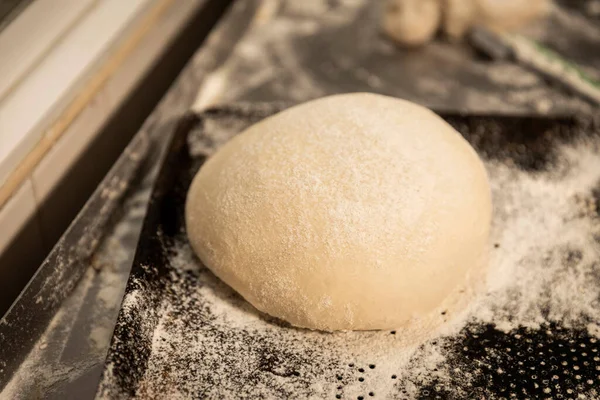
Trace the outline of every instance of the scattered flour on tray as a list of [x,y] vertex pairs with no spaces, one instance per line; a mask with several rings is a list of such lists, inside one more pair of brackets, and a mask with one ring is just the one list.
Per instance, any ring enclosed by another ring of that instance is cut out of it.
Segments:
[[[445,381],[450,398],[460,398],[475,394],[462,390],[482,373],[479,367],[461,374],[453,356],[452,346],[464,339],[470,326],[495,326],[495,330],[519,337],[514,331],[520,329],[543,329],[554,324],[585,329],[593,337],[600,338],[600,284],[600,203],[600,168],[599,141],[597,137],[581,137],[568,144],[557,144],[555,160],[547,168],[537,171],[524,171],[509,160],[487,160],[495,207],[491,243],[489,272],[485,292],[458,314],[440,316],[448,321],[438,333],[389,331],[327,333],[293,328],[258,312],[198,262],[183,235],[170,249],[176,253],[170,258],[170,275],[158,312],[159,320],[152,337],[151,350],[144,375],[136,388],[136,396],[142,398],[236,398],[243,395],[252,398],[393,398],[403,399],[428,397],[429,392],[422,389],[430,385],[437,390]],[[591,383],[579,391],[592,397],[598,394]],[[127,298],[126,303],[144,301],[144,297],[138,295]],[[457,374],[461,376],[461,387],[451,388]],[[504,373],[499,366],[496,373]]]

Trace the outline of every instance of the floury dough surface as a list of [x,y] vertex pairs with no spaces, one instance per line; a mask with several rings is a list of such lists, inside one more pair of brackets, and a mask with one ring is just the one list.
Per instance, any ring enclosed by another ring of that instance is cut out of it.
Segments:
[[355,93],[327,97],[293,107],[256,124],[225,145],[203,165],[189,190],[186,207],[186,226],[190,241],[202,261],[219,277],[260,310],[297,326],[328,331],[390,329],[419,323],[428,318],[439,319],[439,313],[461,293],[472,294],[474,285],[482,276],[487,260],[491,205],[489,183],[482,163],[473,149],[454,128],[425,107],[399,99],[367,93]]
[[[482,119],[475,126],[454,124],[476,148],[489,172],[494,206],[491,236],[492,248],[485,294],[459,314],[449,311],[439,315],[448,322],[437,338],[429,338],[429,332],[385,331],[327,333],[289,327],[258,312],[203,266],[194,255],[183,230],[165,246],[169,256],[163,290],[149,290],[143,282],[133,281],[124,302],[121,319],[123,329],[132,326],[149,333],[142,342],[128,343],[136,352],[135,364],[122,365],[123,360],[112,349],[101,390],[102,398],[121,398],[125,392],[139,398],[337,398],[370,398],[403,399],[426,398],[575,398],[580,394],[590,398],[598,398],[600,362],[600,303],[600,264],[600,207],[600,138],[597,132],[548,127],[535,132],[536,140],[524,140],[524,133],[502,129],[493,121]],[[207,115],[199,133],[190,135],[193,155],[209,154],[257,119],[243,116],[269,114],[255,105]],[[152,298],[159,299],[157,309],[146,306]],[[134,371],[138,377],[134,386],[127,386]],[[139,362],[139,355],[144,355],[144,363]]]

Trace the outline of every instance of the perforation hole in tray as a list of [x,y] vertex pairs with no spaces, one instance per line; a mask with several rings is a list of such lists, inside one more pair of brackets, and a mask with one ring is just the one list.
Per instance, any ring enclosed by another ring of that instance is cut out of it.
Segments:
[[[453,340],[444,345],[451,356],[448,362],[454,366],[454,373],[447,381],[435,380],[420,389],[417,398],[445,399],[450,398],[462,389],[474,395],[481,394],[497,393],[500,398],[569,398],[580,393],[593,393],[594,388],[600,387],[600,341],[583,329],[564,328],[557,325],[545,325],[537,329],[521,328],[507,333],[501,331],[490,325],[471,325],[463,330],[459,340]],[[370,382],[379,378],[376,364],[361,365],[351,361],[344,373],[339,375],[335,395],[335,399],[365,399],[378,396],[376,390],[370,387]],[[399,399],[413,398],[414,394],[398,386]],[[393,374],[387,378],[404,386],[407,382],[402,382],[397,374]],[[346,391],[346,385],[352,390]],[[360,394],[356,394],[358,386]]]
[[[506,398],[553,398],[570,397],[575,393],[586,393],[591,389],[600,387],[600,343],[583,329],[567,329],[554,325],[546,326],[533,330],[523,328],[507,333],[500,331],[489,325],[472,326],[465,330],[462,339],[454,344],[450,350],[451,357],[449,361],[454,367],[454,373],[449,382],[435,381],[422,389],[420,395],[424,398],[433,394],[446,398],[450,393],[449,389],[467,385],[483,392],[491,390]],[[464,373],[468,367],[473,376],[467,378]],[[473,365],[479,366],[474,370]]]

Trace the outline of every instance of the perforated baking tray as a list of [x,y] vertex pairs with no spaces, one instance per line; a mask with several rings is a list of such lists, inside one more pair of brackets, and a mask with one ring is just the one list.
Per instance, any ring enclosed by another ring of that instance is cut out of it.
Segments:
[[287,106],[279,104],[240,104],[220,107],[183,118],[171,145],[170,153],[157,180],[98,393],[98,398],[389,398],[398,399],[421,398],[457,399],[470,398],[599,398],[600,377],[600,306],[600,218],[600,135],[596,124],[584,118],[550,118],[519,116],[472,116],[443,113],[443,117],[466,137],[481,155],[489,172],[495,204],[487,290],[460,315],[441,315],[447,322],[445,330],[420,341],[406,336],[402,330],[390,331],[324,333],[294,328],[255,310],[200,263],[187,244],[184,221],[184,203],[188,186],[207,156],[247,126]]

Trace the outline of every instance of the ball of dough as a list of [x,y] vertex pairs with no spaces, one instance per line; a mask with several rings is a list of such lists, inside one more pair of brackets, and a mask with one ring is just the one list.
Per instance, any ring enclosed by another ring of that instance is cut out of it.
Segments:
[[401,45],[410,46],[417,46],[422,45],[430,41],[437,31],[440,24],[441,16],[441,9],[440,0],[388,0],[385,5],[382,24],[384,32]]
[[369,330],[401,327],[432,314],[451,294],[461,290],[484,268],[491,214],[490,190],[485,169],[476,153],[458,132],[430,110],[407,101],[379,95],[362,93],[330,96],[298,105],[259,122],[231,140],[207,160],[194,179],[188,194],[186,208],[187,231],[192,246],[206,266],[259,310],[300,327],[325,330]]

